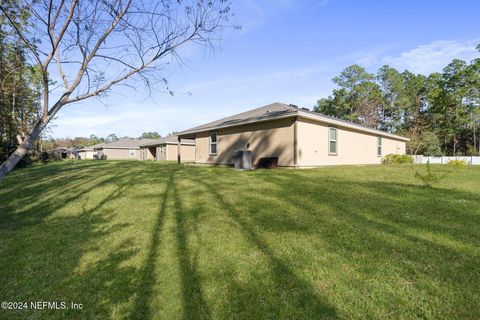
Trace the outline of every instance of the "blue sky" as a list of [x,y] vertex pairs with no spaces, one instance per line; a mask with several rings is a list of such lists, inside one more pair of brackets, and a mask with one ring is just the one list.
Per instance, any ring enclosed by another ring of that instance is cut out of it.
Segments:
[[189,48],[185,51],[186,65],[169,77],[169,86],[175,92],[174,96],[154,91],[151,96],[140,86],[136,91],[121,86],[100,100],[92,99],[70,105],[60,112],[50,129],[52,137],[103,136],[114,133],[120,136],[138,137],[143,131],[156,131],[163,135],[277,101],[312,108],[319,98],[328,96],[334,86],[330,80],[347,66],[356,63],[373,73],[384,63],[402,70],[407,69],[413,72],[426,74],[440,70],[455,57],[469,61],[480,56],[474,47],[480,43],[479,1],[413,1],[277,0],[234,0],[235,20],[243,29],[224,32],[221,46],[212,53],[199,48]]

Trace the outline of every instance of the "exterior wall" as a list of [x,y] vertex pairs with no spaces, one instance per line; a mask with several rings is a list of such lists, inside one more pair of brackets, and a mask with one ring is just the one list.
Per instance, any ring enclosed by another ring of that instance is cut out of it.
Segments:
[[142,147],[141,149],[142,155],[141,159],[144,160],[156,160],[156,147]]
[[[193,162],[195,159],[195,146],[193,145],[183,145],[182,143],[181,148],[181,161],[184,162]],[[167,144],[166,147],[166,160],[173,161],[177,161],[178,159],[178,155],[177,151],[178,149],[178,145],[174,144]]]
[[281,119],[244,125],[236,127],[226,128],[217,130],[217,155],[210,155],[209,148],[209,132],[198,133],[196,137],[195,162],[206,164],[220,164],[231,165],[233,162],[233,155],[236,150],[243,150],[247,149],[247,144],[252,152],[252,159],[254,166],[261,157],[278,157],[278,166],[294,166],[294,118]]
[[184,162],[194,162],[195,160],[195,145],[181,145],[181,161]]
[[178,155],[177,151],[178,149],[177,145],[173,144],[167,144],[166,147],[166,159],[164,160],[173,161],[177,161],[178,159]]
[[388,154],[405,154],[406,142],[385,137],[382,137],[382,156],[377,156],[377,135],[363,132],[347,128],[337,127],[337,155],[329,155],[328,145],[329,145],[328,131],[329,125],[305,119],[300,119],[297,123],[297,153],[298,165],[302,167],[325,165],[364,164],[380,164],[382,157]]
[[95,153],[93,150],[88,150],[86,151],[79,151],[78,154],[79,158],[82,159],[93,159],[93,157]]
[[[141,152],[140,160],[157,160],[161,161],[165,160],[172,161],[178,161],[178,155],[177,151],[178,147],[177,144],[164,144],[159,146],[147,147],[142,147],[140,152]],[[195,145],[181,145],[182,157],[182,162],[193,162],[195,159]],[[129,149],[127,155],[129,157]],[[156,156],[152,153],[155,152]]]
[[103,154],[107,156],[107,160],[141,160],[142,158],[142,150],[138,148],[136,149],[135,150],[135,156],[133,157],[130,156],[130,149],[118,149],[104,148],[103,150]]
[[166,160],[166,145],[162,145],[157,147],[157,159],[161,161],[162,160]]

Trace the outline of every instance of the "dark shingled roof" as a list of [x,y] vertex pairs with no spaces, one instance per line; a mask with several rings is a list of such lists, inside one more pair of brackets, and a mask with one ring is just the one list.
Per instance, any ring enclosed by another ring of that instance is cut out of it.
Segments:
[[331,124],[353,128],[361,131],[374,132],[382,135],[407,141],[409,139],[383,131],[367,127],[348,121],[328,116],[315,112],[310,111],[306,108],[302,108],[292,105],[277,102],[258,108],[254,109],[231,116],[224,118],[185,130],[178,133],[179,136],[200,132],[219,129],[219,128],[235,126],[244,124],[270,120],[286,117],[295,116],[312,116],[320,121]]
[[262,120],[274,119],[281,116],[289,114],[293,114],[297,111],[296,107],[281,103],[273,103],[268,105],[231,116],[224,118],[202,125],[185,130],[178,134],[182,134],[185,132],[196,131],[194,132],[205,131],[213,128],[217,128],[225,126],[230,126],[242,124],[247,122],[264,121]]
[[152,139],[132,138],[127,138],[123,139],[120,139],[114,142],[104,144],[100,147],[96,149],[107,148],[139,148],[145,144],[157,142],[160,140],[156,139]]
[[[178,142],[178,136],[176,135],[169,135],[169,136],[159,139],[150,141],[143,144],[141,145],[144,146],[150,146],[154,145],[169,144],[167,143],[173,144],[177,144]],[[195,140],[193,139],[182,139],[181,143],[184,144],[195,144]]]
[[82,151],[98,149],[102,148],[103,145],[105,145],[105,143],[98,143],[100,144],[96,144],[91,146],[86,146],[79,149],[76,151]]

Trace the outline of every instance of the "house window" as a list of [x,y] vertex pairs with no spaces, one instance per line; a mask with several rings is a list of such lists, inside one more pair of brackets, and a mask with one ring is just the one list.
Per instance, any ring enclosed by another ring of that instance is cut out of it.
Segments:
[[330,127],[332,128],[329,128],[329,154],[332,155],[336,155],[337,153],[337,130],[338,129]]
[[130,149],[130,157],[135,157],[136,151],[135,149]]
[[382,139],[381,137],[377,137],[377,156],[382,156]]
[[210,154],[212,155],[216,155],[217,153],[217,132],[211,132],[210,135]]

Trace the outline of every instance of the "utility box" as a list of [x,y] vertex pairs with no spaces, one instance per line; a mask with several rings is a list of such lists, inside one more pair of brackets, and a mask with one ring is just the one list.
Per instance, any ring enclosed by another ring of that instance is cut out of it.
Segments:
[[236,150],[234,154],[234,167],[235,169],[244,170],[248,170],[252,169],[252,158],[251,151],[247,150]]

